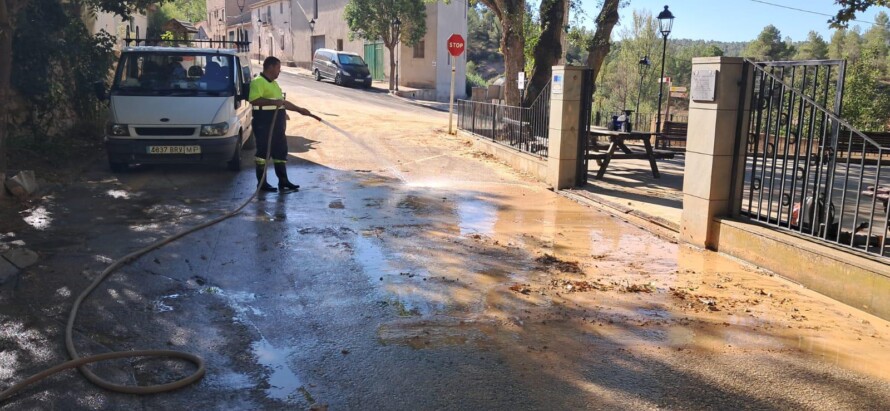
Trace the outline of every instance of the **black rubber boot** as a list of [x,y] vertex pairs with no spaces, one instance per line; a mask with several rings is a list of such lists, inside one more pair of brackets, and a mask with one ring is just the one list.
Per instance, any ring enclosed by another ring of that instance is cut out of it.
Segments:
[[274,187],[270,185],[267,181],[263,181],[264,165],[256,165],[256,174],[258,182],[258,187],[259,185],[261,191],[266,192],[277,192],[278,190]]
[[298,191],[300,186],[293,184],[288,180],[286,167],[286,163],[275,163],[274,166],[275,172],[278,179],[278,189],[283,192],[292,191]]

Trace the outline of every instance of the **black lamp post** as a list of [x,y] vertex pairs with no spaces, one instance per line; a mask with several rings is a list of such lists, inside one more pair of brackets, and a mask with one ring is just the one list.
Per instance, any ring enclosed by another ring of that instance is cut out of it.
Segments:
[[659,21],[659,29],[663,37],[663,52],[662,59],[661,76],[659,79],[659,94],[657,110],[656,132],[661,133],[661,106],[663,94],[663,83],[665,66],[665,62],[667,38],[671,31],[674,18],[674,15],[668,10],[668,6],[666,5],[661,13],[656,17]]
[[398,91],[399,81],[399,47],[401,20],[397,16],[392,22],[392,26],[395,38],[395,47],[394,49],[396,53],[395,82],[395,91]]
[[316,22],[314,18],[309,21],[310,35],[310,55],[309,59],[310,63],[310,68],[312,67],[314,60],[314,55],[316,50],[314,50],[314,42],[312,38],[313,36],[314,38],[314,29],[316,25]]
[[636,112],[637,114],[635,124],[640,128],[640,122],[639,124],[640,117],[640,113],[639,108],[642,91],[643,81],[645,72],[651,65],[647,55],[639,60],[640,84],[638,91],[638,98],[636,104]]

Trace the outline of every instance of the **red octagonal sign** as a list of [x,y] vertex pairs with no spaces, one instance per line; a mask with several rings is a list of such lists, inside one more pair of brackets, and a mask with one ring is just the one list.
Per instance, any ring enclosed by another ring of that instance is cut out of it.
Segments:
[[465,43],[464,39],[461,35],[457,34],[452,34],[447,41],[447,47],[450,54],[455,57],[460,56],[464,51],[465,47]]

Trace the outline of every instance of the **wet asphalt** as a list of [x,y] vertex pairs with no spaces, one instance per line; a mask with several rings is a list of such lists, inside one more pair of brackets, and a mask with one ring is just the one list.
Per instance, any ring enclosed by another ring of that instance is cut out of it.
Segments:
[[[458,142],[422,145],[394,144],[400,137],[398,126],[370,132],[355,125],[389,113],[443,119],[441,114],[381,95],[316,83],[295,76],[281,78],[290,96],[326,99],[315,111],[335,115],[326,117],[346,135],[316,123],[290,137],[294,155],[288,170],[302,189],[299,193],[262,195],[237,216],[147,255],[110,278],[81,309],[76,340],[84,353],[149,348],[178,348],[205,356],[209,373],[200,383],[172,393],[142,397],[104,392],[69,370],[1,404],[0,409],[368,409],[881,409],[890,404],[889,379],[846,367],[824,353],[801,349],[787,335],[679,309],[671,285],[732,277],[739,284],[766,282],[796,299],[817,299],[812,305],[843,312],[842,307],[799,292],[751,267],[665,240],[608,215],[574,203],[479,158],[447,150]],[[110,261],[172,233],[230,210],[251,194],[255,184],[249,152],[244,155],[245,172],[232,173],[210,166],[137,167],[113,176],[100,160],[72,184],[55,187],[48,195],[12,214],[6,209],[1,227],[41,255],[40,262],[0,289],[0,387],[65,359],[62,330],[72,299]],[[96,366],[98,372],[122,383],[164,382],[189,370],[174,362],[123,360]],[[570,293],[552,284],[564,279],[598,281],[611,286],[584,293]],[[645,293],[628,292],[620,281],[644,282],[660,281]],[[887,338],[886,323],[870,319],[875,334]],[[579,261],[582,272],[558,263]],[[374,106],[376,113],[361,114],[362,106]]]

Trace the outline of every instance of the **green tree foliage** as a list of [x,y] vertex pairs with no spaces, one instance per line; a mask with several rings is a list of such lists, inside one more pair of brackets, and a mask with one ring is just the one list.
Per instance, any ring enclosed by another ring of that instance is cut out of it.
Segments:
[[582,65],[586,62],[589,53],[587,49],[592,40],[594,32],[582,26],[574,26],[571,27],[567,37],[567,43],[566,58],[567,64],[576,65]]
[[845,38],[844,36],[843,58],[854,60],[858,60],[861,54],[862,41],[862,37],[860,33],[860,27],[855,26],[851,29],[846,31]]
[[20,16],[28,21],[39,22],[40,30],[17,30],[13,39],[13,50],[27,52],[17,53],[16,63],[13,67],[11,80],[12,86],[28,103],[30,109],[28,113],[29,117],[18,131],[21,136],[28,135],[51,139],[54,134],[63,134],[69,130],[55,128],[67,118],[96,119],[96,101],[93,95],[93,82],[105,79],[112,64],[114,38],[104,30],[95,36],[89,34],[80,18],[55,0],[31,0]]
[[[129,17],[132,12],[143,12],[151,5],[161,3],[165,0],[74,0],[66,2],[11,0],[0,0],[0,103],[0,180],[7,170],[7,142],[9,135],[9,111],[13,94],[12,89],[23,92],[19,76],[27,75],[29,88],[40,71],[23,73],[18,67],[21,59],[26,59],[33,53],[50,53],[44,50],[57,50],[62,47],[69,56],[55,60],[43,60],[42,64],[56,68],[46,76],[40,77],[41,81],[50,83],[47,93],[53,97],[33,95],[26,103],[38,107],[47,102],[64,100],[65,93],[78,93],[71,98],[82,98],[78,101],[68,100],[66,105],[52,108],[54,115],[67,109],[74,110],[91,106],[95,112],[96,103],[81,93],[88,89],[87,82],[102,78],[107,73],[111,63],[107,48],[113,40],[107,33],[96,36],[90,36],[82,22],[82,12],[93,13],[97,11],[109,12],[122,17]],[[62,8],[67,24],[66,28],[55,26],[50,31],[43,21],[47,19],[58,24],[58,8]],[[41,38],[35,39],[24,31],[42,34]],[[36,4],[42,5],[37,9],[32,8]]]
[[798,60],[803,60],[826,59],[828,56],[828,45],[816,31],[809,31],[807,40],[797,47],[797,52],[794,58]]
[[832,36],[830,42],[828,46],[828,57],[831,59],[843,59],[844,57],[846,34],[846,29],[843,28],[835,30]]
[[843,107],[843,118],[862,130],[868,131],[884,129],[890,120],[890,85],[886,80],[885,74],[884,61],[877,56],[867,52],[848,68],[845,84]]
[[[344,17],[350,30],[349,36],[351,40],[357,38],[372,41],[382,40],[390,55],[390,90],[394,90],[395,80],[393,74],[396,68],[394,48],[399,42],[409,45],[413,45],[423,38],[427,31],[426,22],[426,10],[423,0],[392,0],[388,1],[374,0],[349,0],[344,11]],[[401,28],[397,33],[394,29],[392,22],[398,18],[401,22]]]
[[868,53],[872,58],[885,59],[888,55],[888,42],[890,42],[890,19],[887,14],[883,12],[879,12],[876,16],[874,25],[866,31],[862,37],[863,44],[862,45],[863,53]]
[[147,37],[160,37],[163,25],[171,19],[178,19],[195,23],[207,19],[206,6],[206,1],[202,0],[174,0],[163,4],[155,11],[149,15],[148,27],[146,34]]
[[[644,101],[657,92],[657,79],[660,69],[661,39],[657,37],[658,22],[649,12],[633,11],[633,25],[623,29],[618,33],[619,39],[615,42],[599,76],[597,91],[595,95],[595,105],[610,113],[626,109],[633,109],[638,96],[641,101],[641,112],[655,106],[654,102]],[[640,66],[639,61],[647,55],[650,61],[651,66]],[[643,90],[640,89],[641,77]]]
[[756,60],[765,61],[770,61],[783,60],[789,58],[792,53],[787,43],[783,41],[779,30],[774,25],[767,25],[753,42],[751,42],[745,51],[745,55]]
[[[475,74],[486,80],[493,78],[500,74],[503,68],[503,58],[499,51],[501,34],[501,27],[492,11],[481,4],[468,9],[468,37],[467,42],[468,76]],[[473,63],[471,71],[469,63]],[[473,81],[479,80],[474,78]]]
[[535,61],[534,51],[539,42],[542,31],[539,14],[532,8],[530,4],[526,4],[526,12],[524,16],[523,29],[526,38],[524,45],[525,66],[524,71],[529,74],[533,69]]
[[839,28],[845,28],[850,21],[855,19],[856,13],[864,11],[873,6],[890,6],[890,0],[835,0],[835,3],[841,6],[841,8],[834,17],[832,17],[829,21],[832,27]]

